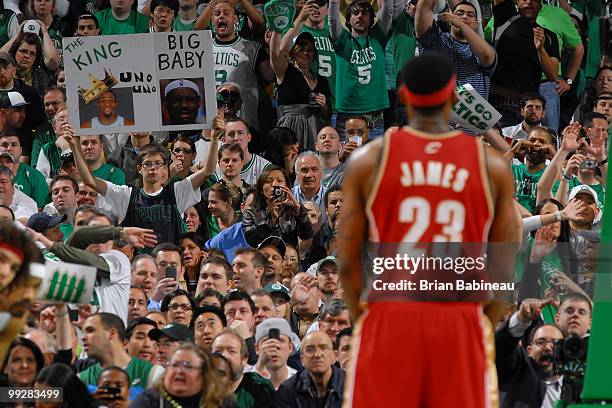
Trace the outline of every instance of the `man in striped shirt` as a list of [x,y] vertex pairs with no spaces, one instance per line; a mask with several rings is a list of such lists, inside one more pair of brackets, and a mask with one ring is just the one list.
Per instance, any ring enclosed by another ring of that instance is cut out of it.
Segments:
[[449,58],[452,62],[453,69],[457,74],[457,85],[471,84],[478,93],[486,99],[488,98],[490,86],[490,80],[497,63],[496,51],[476,32],[478,26],[477,13],[476,7],[467,1],[460,1],[451,12],[446,12],[439,15],[438,21],[451,25],[450,33],[443,32],[434,21],[432,10],[437,1],[433,0],[421,0],[417,3],[415,18],[415,30],[419,45],[422,51],[435,51]]

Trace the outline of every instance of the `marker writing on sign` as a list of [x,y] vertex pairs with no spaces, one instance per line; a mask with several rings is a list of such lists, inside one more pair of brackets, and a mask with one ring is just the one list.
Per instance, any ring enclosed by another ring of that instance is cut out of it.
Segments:
[[158,55],[158,68],[160,71],[180,69],[197,68],[201,69],[203,66],[204,50],[197,50],[200,46],[200,41],[197,34],[193,33],[186,38],[184,36],[172,35],[167,36],[169,53],[162,53]]

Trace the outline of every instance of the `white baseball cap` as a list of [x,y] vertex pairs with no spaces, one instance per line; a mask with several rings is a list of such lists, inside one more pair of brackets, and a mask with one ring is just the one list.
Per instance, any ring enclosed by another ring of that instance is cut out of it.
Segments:
[[41,27],[39,23],[35,20],[27,20],[24,24],[22,31],[24,33],[32,33],[40,36],[41,32]]
[[579,185],[571,189],[569,196],[569,201],[573,200],[578,194],[590,194],[593,198],[597,204],[598,200],[597,194],[590,186],[586,185]]
[[174,90],[180,88],[188,88],[194,90],[199,97],[200,95],[200,90],[197,84],[192,81],[185,79],[179,79],[171,82],[166,86],[164,92],[164,96],[168,96],[169,93]]

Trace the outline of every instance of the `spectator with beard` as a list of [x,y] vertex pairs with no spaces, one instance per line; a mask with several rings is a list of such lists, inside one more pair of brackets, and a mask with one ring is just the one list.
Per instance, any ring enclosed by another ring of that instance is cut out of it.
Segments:
[[[322,294],[322,301],[327,304],[333,298],[335,293],[339,286],[339,272],[337,260],[334,256],[329,256],[317,262],[316,274],[319,288]],[[333,339],[333,335],[329,337]]]
[[247,345],[242,337],[232,330],[227,329],[213,339],[212,348],[213,354],[218,353],[222,355],[229,361],[232,372],[232,382],[230,386],[230,391],[234,393],[236,403],[241,408],[270,408],[275,406],[274,402],[275,398],[274,389],[270,381],[258,374],[253,372],[244,372],[249,353]]
[[517,154],[525,153],[525,163],[517,164],[512,165],[515,183],[515,197],[519,204],[526,208],[531,214],[536,206],[537,185],[544,172],[546,165],[546,160],[553,158],[556,152],[556,137],[549,131],[545,128],[540,128],[532,130],[527,140],[519,142],[505,154],[506,159],[511,159]]
[[262,241],[257,248],[267,259],[267,266],[264,271],[262,278],[262,286],[277,283],[282,272],[282,263],[286,250],[285,242],[279,236],[270,236]]
[[516,140],[520,140],[527,139],[532,130],[541,126],[542,120],[545,114],[546,102],[544,98],[538,94],[526,94],[523,98],[523,105],[520,111],[521,116],[523,120],[519,124],[503,128],[502,131],[503,136]]
[[549,302],[536,299],[524,299],[519,308],[503,325],[495,335],[496,363],[499,380],[500,400],[500,407],[510,407],[527,406],[531,407],[554,406],[557,401],[562,400],[568,402],[572,401],[576,391],[572,386],[572,382],[555,372],[552,358],[554,341],[564,338],[563,334],[557,326],[549,324],[540,325],[529,334],[526,348],[520,347],[519,342],[533,321],[538,320],[542,310]]

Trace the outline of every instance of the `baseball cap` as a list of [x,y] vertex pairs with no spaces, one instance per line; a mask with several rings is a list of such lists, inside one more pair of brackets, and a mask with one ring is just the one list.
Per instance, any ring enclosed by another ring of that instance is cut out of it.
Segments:
[[7,152],[1,152],[0,155],[0,157],[5,157],[10,158],[10,159],[14,164],[15,162],[15,161],[11,154]]
[[[301,40],[305,40],[311,42],[314,46],[316,42],[315,41],[314,37],[311,33],[304,31],[297,36],[293,42],[293,44],[292,48]],[[315,55],[317,52],[315,47],[315,49]]]
[[200,90],[197,84],[192,81],[185,79],[179,79],[171,82],[166,86],[164,92],[164,96],[168,96],[169,93],[179,88],[188,88],[194,90],[199,97],[200,95]]
[[0,92],[0,109],[8,109],[22,107],[28,105],[29,103],[25,101],[21,93],[14,91],[7,92]]
[[162,335],[166,336],[176,341],[186,341],[193,342],[194,335],[192,330],[188,327],[184,325],[180,324],[170,324],[161,329],[154,328],[148,333],[148,337],[158,342]]
[[270,246],[277,248],[283,258],[285,255],[286,249],[286,245],[284,241],[281,237],[275,236],[270,236],[266,238],[258,245],[257,250],[260,250],[265,247]]
[[338,266],[338,264],[337,260],[335,256],[328,256],[328,257],[321,259],[317,264],[317,273],[321,267],[326,263],[332,263]]
[[41,32],[41,27],[39,23],[35,20],[27,20],[24,24],[22,30],[23,33],[32,33],[40,36]]
[[573,200],[578,194],[585,194],[583,193],[589,194],[592,196],[595,202],[598,202],[597,194],[590,186],[586,185],[579,185],[571,189],[569,196],[569,201]]
[[287,301],[291,300],[290,299],[290,292],[288,288],[283,285],[278,283],[273,283],[275,284],[270,284],[263,287],[263,290],[267,293],[271,295],[278,294],[282,296]]
[[45,213],[37,213],[28,218],[27,226],[37,232],[41,233],[48,229],[52,228],[58,225],[66,220],[67,214],[55,216],[51,216]]
[[204,305],[197,308],[194,313],[192,319],[192,325],[194,324],[196,319],[201,315],[205,313],[211,313],[217,315],[221,321],[223,325],[223,327],[227,327],[227,322],[226,317],[221,309],[218,307],[210,305]]
[[4,52],[0,52],[0,64],[7,65],[16,65],[15,59],[14,58],[10,53]]
[[278,329],[281,335],[287,336],[291,341],[294,345],[295,350],[299,349],[300,344],[300,340],[298,336],[292,331],[286,319],[282,318],[268,318],[263,321],[257,326],[256,331],[255,339],[256,343],[268,336],[270,329]]

